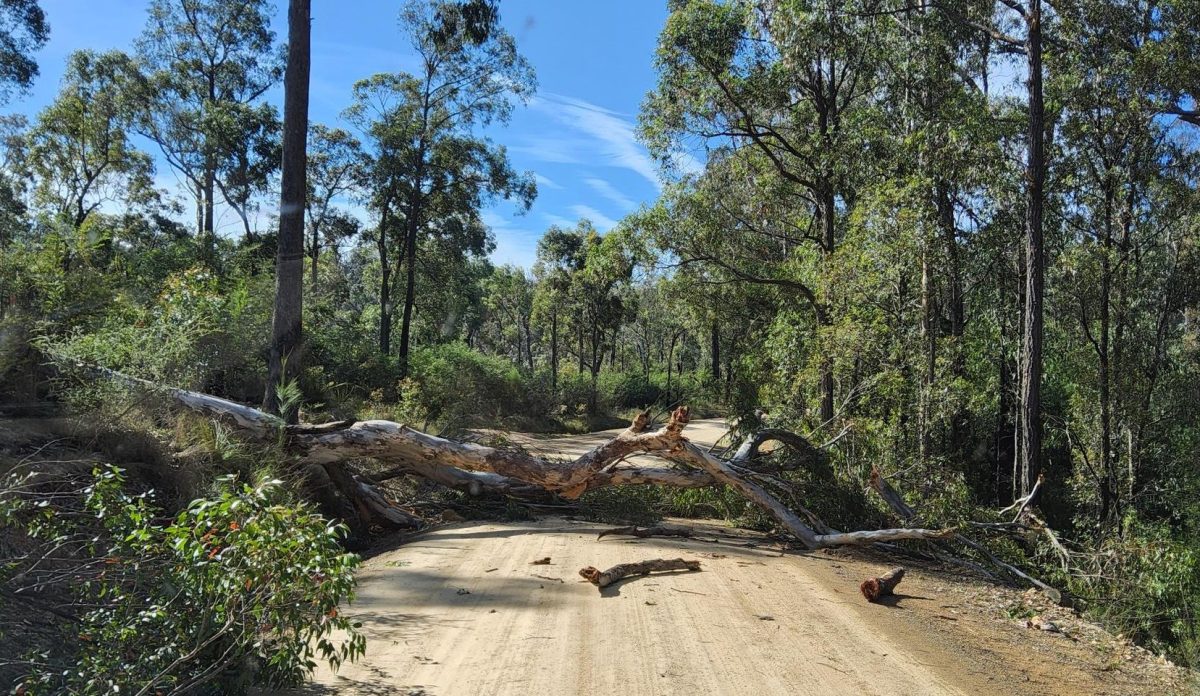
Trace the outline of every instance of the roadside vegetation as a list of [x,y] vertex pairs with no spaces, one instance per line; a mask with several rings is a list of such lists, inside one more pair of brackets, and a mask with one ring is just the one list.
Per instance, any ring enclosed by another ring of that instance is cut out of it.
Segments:
[[[661,417],[679,404],[733,422],[730,446],[765,424],[798,432],[828,453],[822,468],[789,468],[787,447],[768,455],[808,508],[839,530],[895,526],[896,519],[865,483],[876,468],[920,508],[926,527],[1011,521],[997,512],[1045,482],[1036,506],[1041,525],[988,538],[988,552],[1062,589],[1081,612],[1184,665],[1200,665],[1200,331],[1200,158],[1196,152],[1200,9],[1193,0],[969,3],[896,7],[871,0],[831,3],[671,0],[639,128],[667,183],[662,194],[602,234],[588,220],[544,230],[531,269],[491,264],[495,240],[480,214],[498,200],[527,208],[536,195],[534,173],[515,171],[504,149],[485,137],[536,91],[536,78],[489,0],[413,1],[402,10],[402,39],[430,67],[421,75],[364,73],[340,122],[309,127],[301,341],[267,377],[277,303],[278,228],[247,213],[278,206],[281,113],[263,94],[283,79],[282,53],[263,0],[154,0],[137,45],[71,54],[59,98],[36,116],[0,115],[0,412],[12,437],[0,452],[0,676],[24,693],[173,693],[215,684],[230,693],[301,680],[316,662],[353,659],[365,645],[336,607],[353,596],[354,554],[384,529],[350,530],[311,470],[299,470],[276,448],[245,444],[226,426],[172,410],[165,400],[103,377],[102,369],[256,405],[309,422],[383,417],[448,437],[503,439],[502,430],[557,434],[619,427],[643,409]],[[669,490],[646,486],[588,492],[575,508],[596,519],[644,523],[665,515],[726,518],[765,530],[772,519],[727,489]],[[45,18],[34,0],[1,4],[0,77],[8,94],[36,77],[29,55],[48,39]],[[528,515],[547,508],[504,497],[475,498],[400,476],[387,480],[388,492],[415,514]],[[151,184],[157,167],[191,182],[192,199],[180,200]],[[213,232],[215,202],[237,211],[245,229],[230,237]],[[210,34],[233,58],[218,71],[192,54]]]

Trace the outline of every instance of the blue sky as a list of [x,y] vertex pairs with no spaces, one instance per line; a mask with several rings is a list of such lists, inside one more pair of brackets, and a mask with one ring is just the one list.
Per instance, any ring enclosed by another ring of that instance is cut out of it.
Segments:
[[[586,216],[603,232],[636,207],[655,199],[660,189],[657,169],[635,137],[637,113],[643,96],[655,83],[653,57],[657,36],[666,18],[665,0],[609,0],[602,2],[567,0],[500,0],[502,20],[538,74],[539,93],[526,108],[518,108],[507,128],[491,130],[492,139],[507,146],[515,168],[537,173],[540,193],[529,214],[516,216],[512,207],[502,204],[484,213],[496,237],[495,263],[532,264],[538,238],[550,224],[571,224]],[[349,104],[352,83],[376,72],[411,70],[414,60],[397,26],[400,0],[313,0],[311,121],[338,124],[338,114]],[[129,49],[143,27],[147,3],[140,0],[42,0],[51,26],[51,40],[38,56],[42,72],[30,95],[12,101],[7,108],[33,115],[54,98],[67,55],[75,49]],[[286,0],[278,0],[274,27],[278,36],[286,36]],[[235,235],[239,228],[235,216],[227,210],[218,219],[222,231]],[[162,187],[176,188],[176,176],[162,163],[158,177]],[[281,106],[282,94],[277,88],[269,97]]]

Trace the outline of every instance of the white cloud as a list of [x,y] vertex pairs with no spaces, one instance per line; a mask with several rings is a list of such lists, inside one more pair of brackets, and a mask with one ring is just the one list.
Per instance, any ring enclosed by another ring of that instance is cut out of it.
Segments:
[[585,144],[576,138],[564,138],[548,137],[538,137],[527,144],[521,144],[508,146],[508,150],[512,152],[526,154],[545,162],[559,164],[581,164],[585,162],[584,154]]
[[[561,158],[569,156],[575,161],[590,161],[596,154],[607,164],[628,169],[642,176],[657,189],[661,189],[661,184],[655,164],[637,140],[633,123],[621,114],[580,99],[549,93],[542,93],[531,101],[532,106],[549,114],[562,124],[582,135],[584,137],[565,141],[560,138],[538,138],[533,146],[520,149],[534,154],[541,150]],[[571,164],[563,159],[547,159]]]
[[604,180],[596,178],[586,178],[584,181],[598,193],[614,203],[626,211],[633,210],[636,206],[635,202],[620,192],[608,182]]
[[481,220],[492,230],[495,241],[495,248],[490,257],[494,264],[512,264],[527,268],[533,264],[536,256],[536,246],[541,234],[514,226],[512,218],[501,214],[493,210],[482,211]]
[[539,187],[543,187],[547,189],[562,190],[563,186],[557,183],[548,177],[540,174],[535,174],[536,181]]
[[573,205],[570,209],[582,218],[586,218],[590,220],[600,232],[607,232],[617,225],[617,221],[610,218],[599,211],[589,206],[583,205]]
[[542,217],[552,225],[556,225],[565,228],[573,228],[577,221],[559,215],[547,213],[543,213]]

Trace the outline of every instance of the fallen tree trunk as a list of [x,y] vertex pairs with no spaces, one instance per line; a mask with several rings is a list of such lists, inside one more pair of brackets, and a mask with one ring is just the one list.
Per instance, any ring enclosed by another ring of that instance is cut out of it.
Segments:
[[594,567],[589,566],[580,570],[579,574],[593,584],[602,589],[626,577],[638,575],[646,575],[652,572],[660,571],[699,571],[701,563],[697,560],[686,560],[681,559],[657,559],[617,565],[605,571],[600,571]]
[[[805,509],[811,526],[755,480],[757,473],[741,467],[737,461],[721,459],[696,447],[682,434],[691,417],[687,407],[676,408],[664,427],[648,432],[649,415],[642,412],[624,432],[570,462],[553,461],[523,452],[443,439],[388,420],[340,421],[317,425],[287,425],[273,415],[217,397],[159,385],[109,370],[92,370],[130,385],[162,394],[185,408],[230,424],[246,436],[264,443],[278,443],[303,465],[322,467],[339,493],[351,501],[360,518],[359,529],[372,522],[392,526],[412,526],[414,517],[396,507],[371,483],[350,473],[345,462],[366,457],[394,467],[390,473],[407,472],[474,494],[490,491],[508,493],[543,491],[574,500],[587,491],[610,485],[649,484],[691,488],[724,483],[772,515],[776,521],[809,549],[885,541],[946,538],[953,531],[906,528],[843,533],[831,529]],[[646,454],[669,463],[660,467],[622,464],[628,456]],[[800,436],[774,429],[756,441],[778,440],[799,447]],[[758,448],[751,444],[746,458]]]
[[865,580],[860,586],[860,591],[869,602],[877,602],[882,597],[893,595],[895,588],[903,578],[905,574],[905,568],[899,567],[882,576]]

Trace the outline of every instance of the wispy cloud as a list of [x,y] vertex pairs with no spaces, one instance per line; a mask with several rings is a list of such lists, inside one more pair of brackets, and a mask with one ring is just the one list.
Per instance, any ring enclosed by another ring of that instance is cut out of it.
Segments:
[[642,176],[657,189],[661,189],[661,184],[655,164],[637,140],[633,121],[624,115],[580,99],[552,93],[542,93],[531,101],[533,107],[544,112],[583,137],[565,142],[561,139],[537,138],[533,145],[521,149],[536,155],[539,149],[559,158],[546,160],[564,162],[563,157],[569,156],[575,161],[594,161],[596,157],[606,164],[626,168]]
[[535,174],[536,181],[539,187],[543,187],[547,189],[562,190],[563,186],[557,183],[548,177],[541,174]]
[[565,228],[574,228],[576,221],[563,216],[549,213],[543,213],[542,217],[552,225],[556,225]]
[[558,164],[581,164],[585,162],[585,145],[577,138],[566,138],[546,136],[540,136],[525,143],[508,146],[508,150],[515,153],[526,154],[544,162]]
[[495,247],[490,257],[494,264],[513,264],[527,268],[531,266],[536,256],[536,248],[540,233],[516,226],[512,218],[492,210],[482,211],[481,219],[494,233]]
[[617,225],[617,221],[610,218],[594,208],[582,204],[570,206],[572,211],[582,218],[586,218],[590,220],[600,232],[607,232]]
[[611,201],[626,211],[632,210],[636,207],[636,203],[619,191],[607,181],[597,178],[586,178],[584,181],[599,194]]

